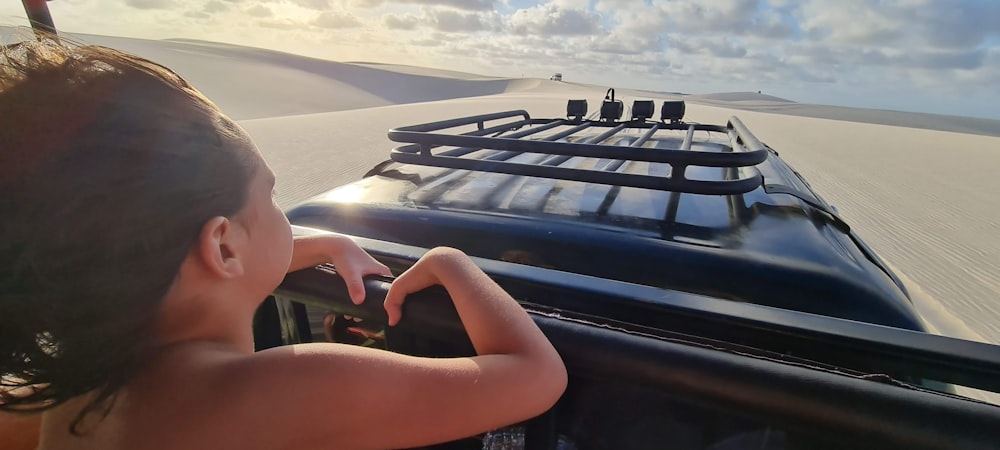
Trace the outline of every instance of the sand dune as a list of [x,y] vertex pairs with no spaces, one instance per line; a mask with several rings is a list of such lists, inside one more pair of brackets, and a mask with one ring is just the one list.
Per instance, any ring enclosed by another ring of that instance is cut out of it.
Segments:
[[765,94],[750,92],[729,92],[725,93],[719,93],[692,95],[685,98],[689,100],[718,101],[727,102],[766,103],[795,103],[789,100]]
[[406,69],[402,66],[342,63],[311,58],[274,51],[225,44],[188,40],[170,40],[156,41],[77,34],[69,34],[70,38],[82,43],[104,45],[146,57],[172,68],[220,105],[236,120],[263,118],[347,110],[494,94],[536,87],[540,80],[529,80],[483,77],[458,77],[456,72]]
[[[723,123],[732,115],[739,115],[755,134],[780,152],[843,215],[859,235],[902,274],[923,313],[937,330],[953,336],[1000,343],[1000,200],[1000,178],[993,173],[1000,160],[1000,121],[801,104],[750,92],[692,96],[621,89],[615,91],[629,106],[633,99],[687,99],[690,122]],[[264,50],[194,41],[149,41],[81,35],[80,40],[119,48],[165,63],[200,88],[249,131],[278,174],[279,201],[284,207],[362,176],[373,165],[387,158],[392,145],[385,133],[391,127],[484,112],[526,108],[533,116],[563,116],[566,98],[587,98],[595,111],[607,87],[533,79],[505,79],[406,66],[366,63],[337,63]]]
[[[1000,165],[1000,138],[995,137],[743,111],[737,113],[757,136],[781,153],[782,157],[798,170],[827,201],[839,208],[841,214],[857,233],[885,259],[918,285],[911,288],[911,292],[925,292],[935,302],[939,302],[986,340],[1000,344],[1000,242],[996,237],[1000,231],[1000,196],[1000,179],[994,175],[994,168]],[[732,110],[696,106],[714,122],[732,114]]]
[[484,75],[455,71],[407,65],[375,62],[355,61],[347,61],[347,63],[360,66],[406,74],[424,76],[470,80],[499,79],[503,77],[492,77]]
[[789,101],[752,100],[728,101],[719,101],[703,96],[693,96],[688,101],[725,108],[827,119],[862,123],[931,130],[990,136],[1000,136],[1000,120],[921,113],[856,108],[824,105],[803,104]]

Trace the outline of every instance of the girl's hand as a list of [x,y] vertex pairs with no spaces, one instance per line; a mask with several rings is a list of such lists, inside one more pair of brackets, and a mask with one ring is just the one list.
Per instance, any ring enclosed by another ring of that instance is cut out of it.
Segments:
[[442,271],[455,270],[451,267],[463,261],[471,262],[467,256],[458,249],[439,247],[429,251],[424,255],[410,268],[394,280],[388,291],[384,304],[388,317],[388,324],[393,327],[400,321],[402,314],[401,308],[406,296],[412,293],[417,292],[431,286],[444,284],[441,280],[440,275]]
[[365,297],[365,290],[363,277],[367,275],[373,275],[392,276],[390,270],[383,264],[376,260],[361,248],[352,240],[344,236],[330,236],[330,242],[329,257],[337,272],[345,281],[353,304],[361,304]]

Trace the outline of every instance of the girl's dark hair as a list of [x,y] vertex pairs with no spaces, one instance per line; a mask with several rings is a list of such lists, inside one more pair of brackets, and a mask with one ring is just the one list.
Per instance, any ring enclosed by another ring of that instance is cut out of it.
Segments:
[[221,114],[216,106],[172,71],[143,59],[104,47],[61,45],[52,41],[13,44],[0,49],[0,371],[0,411],[40,411],[87,393],[93,395],[71,426],[75,434],[88,413],[107,414],[118,391],[141,368],[154,343],[156,314],[204,223],[214,216],[232,216],[244,207],[257,158],[238,126]]

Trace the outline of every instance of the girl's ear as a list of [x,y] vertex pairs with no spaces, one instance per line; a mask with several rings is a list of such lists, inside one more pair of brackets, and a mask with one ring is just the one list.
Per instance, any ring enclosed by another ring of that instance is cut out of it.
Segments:
[[209,272],[223,278],[236,278],[244,275],[244,269],[240,258],[242,254],[237,250],[241,248],[240,243],[242,230],[234,226],[227,217],[218,216],[207,221],[203,226],[196,247],[199,258]]

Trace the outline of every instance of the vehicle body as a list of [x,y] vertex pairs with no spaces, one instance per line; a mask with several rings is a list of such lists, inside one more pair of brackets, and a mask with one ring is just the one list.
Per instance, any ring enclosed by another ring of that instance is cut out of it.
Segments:
[[[427,248],[444,245],[460,248],[525,306],[562,355],[570,372],[570,388],[553,410],[519,428],[441,446],[451,448],[629,449],[634,448],[984,448],[999,444],[1000,408],[925,389],[946,383],[1000,391],[1000,354],[997,347],[926,334],[901,282],[792,168],[734,117],[726,126],[684,124],[682,102],[665,102],[659,122],[652,121],[652,102],[634,102],[629,119],[620,121],[623,108],[610,91],[599,113],[586,118],[586,102],[570,101],[566,119],[534,119],[521,110],[392,129],[389,138],[406,143],[361,180],[324,193],[286,212],[299,234],[336,231],[357,237],[361,245],[399,274]],[[295,305],[303,303],[365,319],[367,344],[414,355],[453,356],[473,353],[445,291],[431,288],[409,303],[401,326],[386,329],[379,301],[390,280],[369,279],[369,301],[359,307],[347,301],[335,270],[328,267],[291,274],[277,293],[270,322],[264,309],[257,330],[280,330],[279,343],[297,342],[310,333]]]
[[560,73],[554,73],[550,78],[551,81],[562,81],[562,74]]
[[[412,145],[393,154],[395,160],[376,167],[364,179],[316,197],[287,212],[294,224],[421,247],[452,246],[478,257],[516,262],[608,279],[915,330],[924,331],[900,281],[775,151],[762,144],[734,117],[727,127],[635,120],[531,119],[524,110],[439,123],[456,129],[488,118],[494,123],[513,119],[517,126],[501,125],[505,134],[481,139],[475,144],[501,147],[432,156]],[[428,140],[431,145],[450,136],[407,128],[393,131],[397,137]],[[626,157],[653,159],[687,158],[684,178],[672,177],[670,161],[645,161]],[[696,166],[699,157],[715,158],[709,162],[723,167]],[[573,155],[609,151],[607,157]],[[441,166],[481,167],[469,171]],[[502,172],[534,172],[536,177]],[[504,146],[521,146],[524,150],[510,151]],[[630,181],[652,188],[627,186]],[[503,138],[531,132],[522,138]]]

